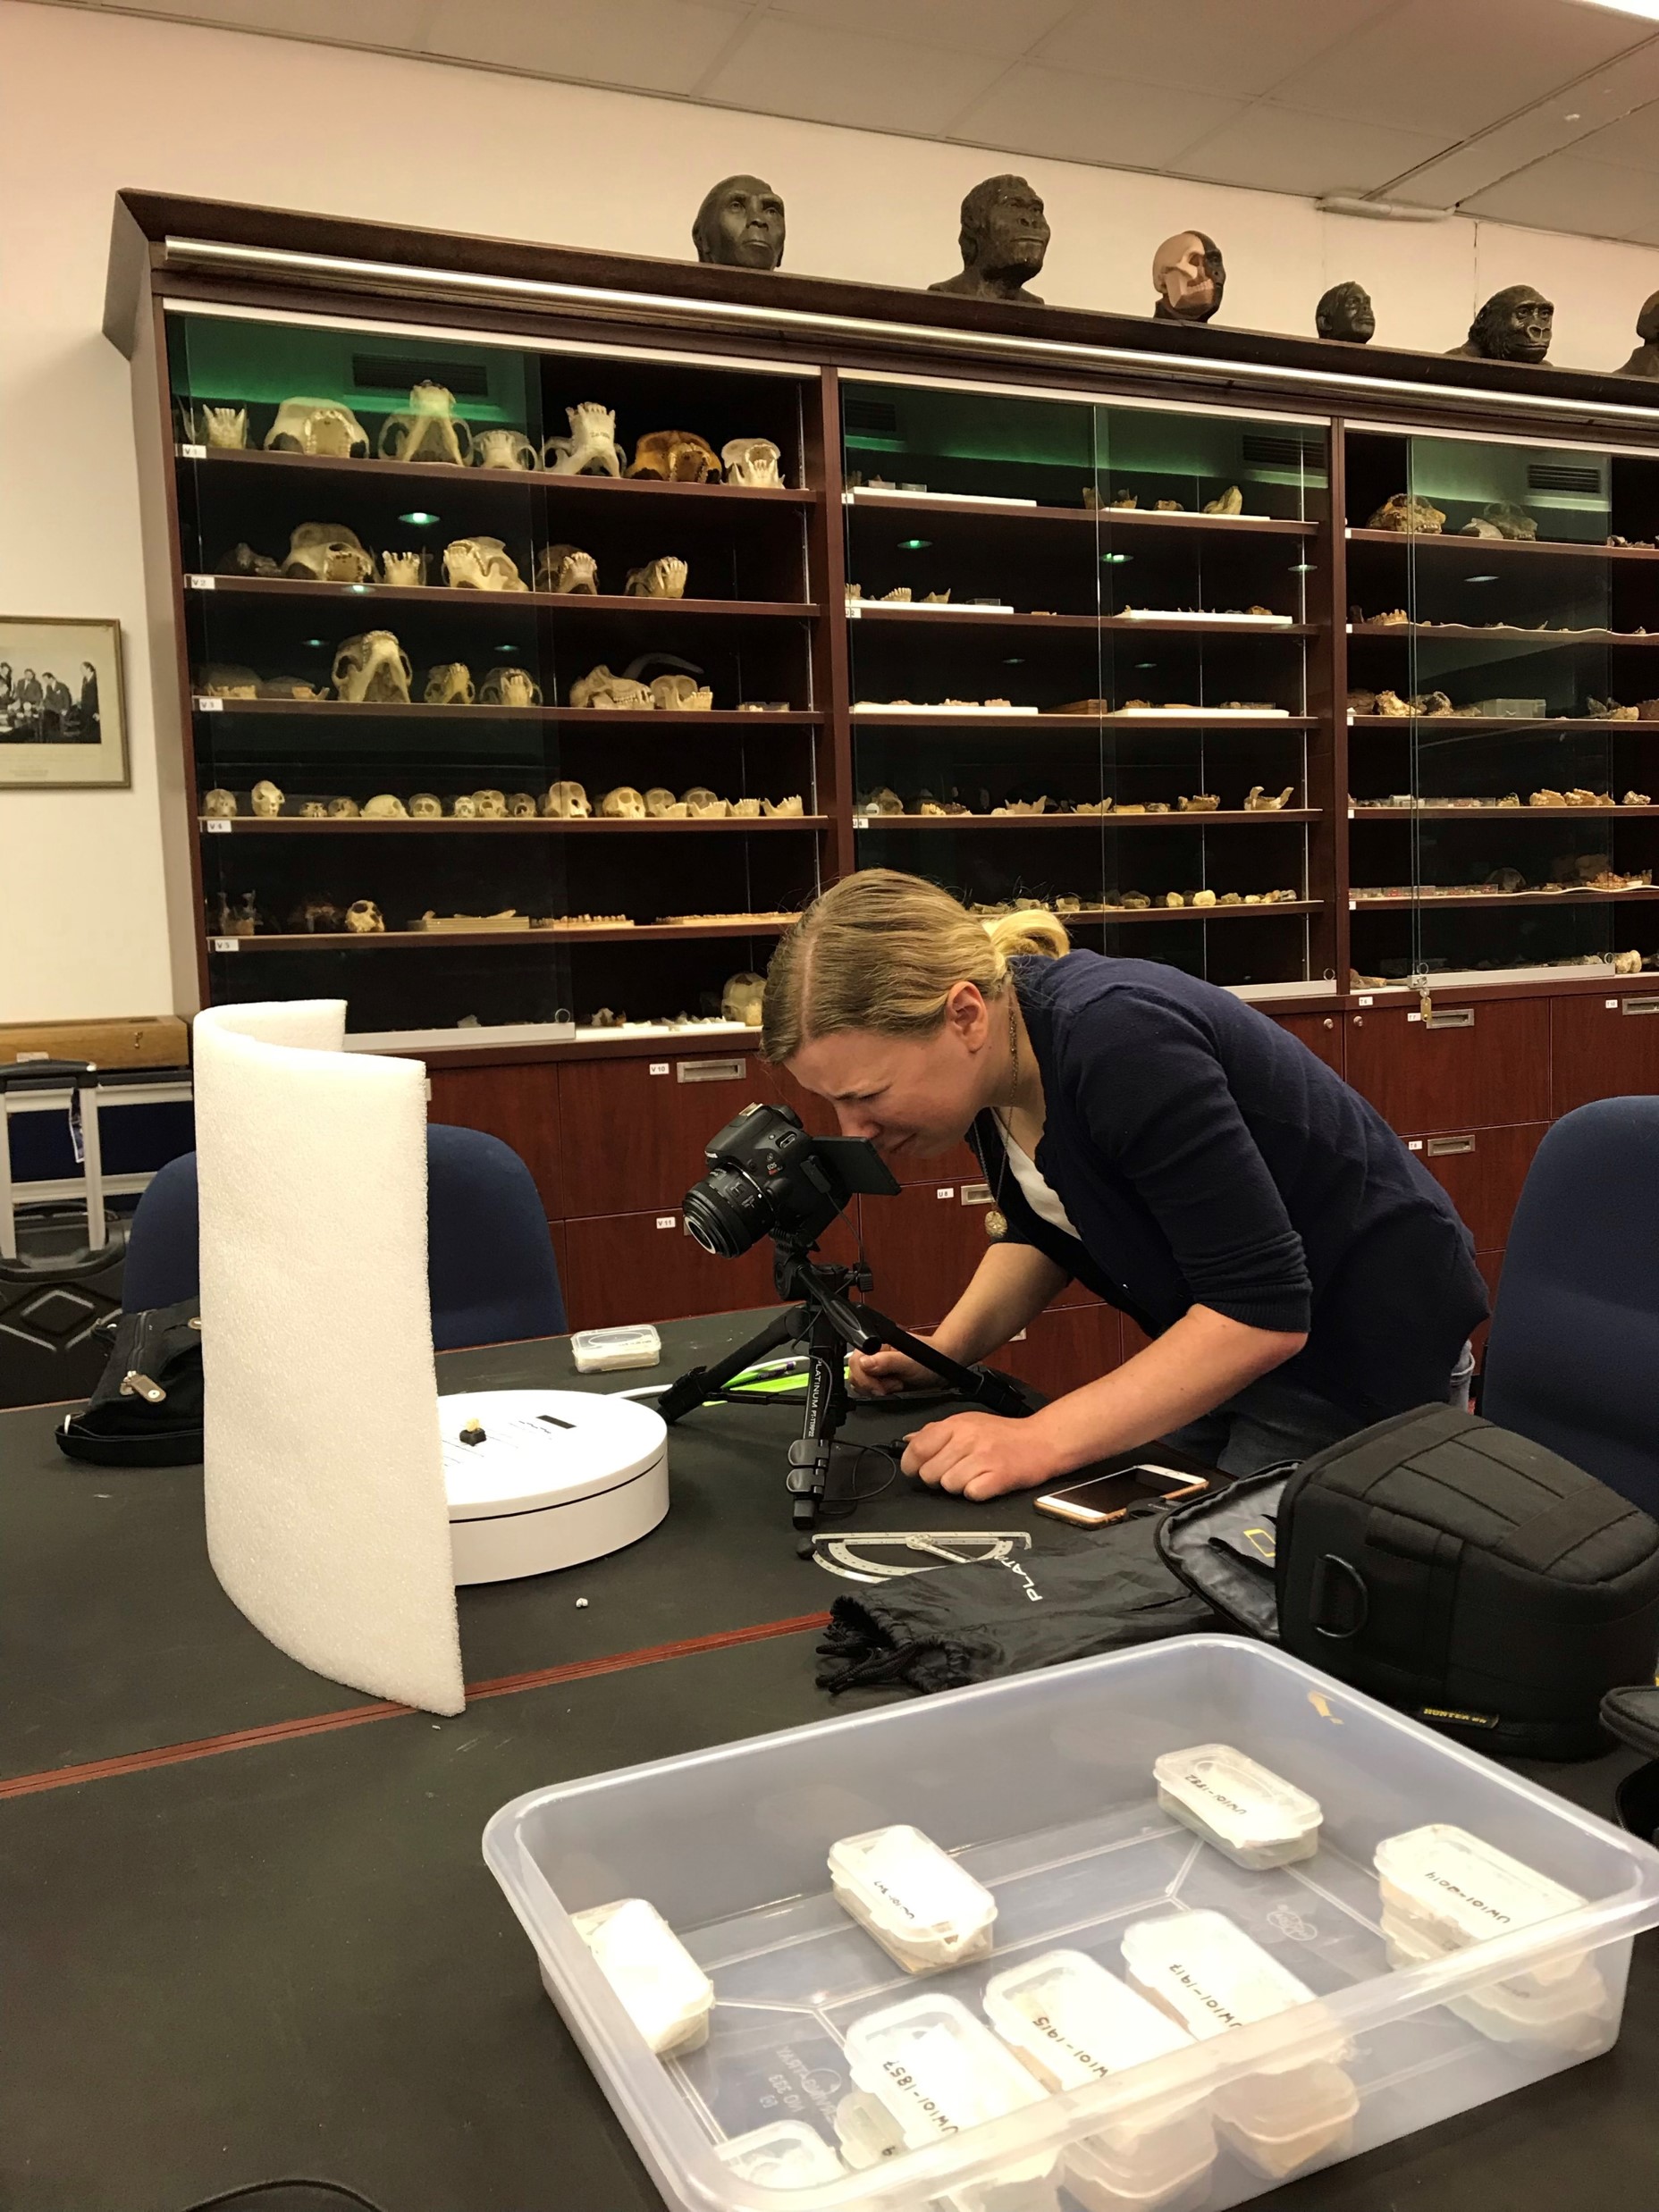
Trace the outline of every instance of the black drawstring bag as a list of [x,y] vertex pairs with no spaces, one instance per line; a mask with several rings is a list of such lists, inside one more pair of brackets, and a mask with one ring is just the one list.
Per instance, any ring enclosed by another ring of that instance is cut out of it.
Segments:
[[1158,1553],[1177,1577],[1238,1626],[1444,1733],[1493,1756],[1569,1761],[1597,1756],[1606,1746],[1599,1708],[1616,1686],[1652,1679],[1659,1637],[1659,1524],[1594,1477],[1534,1442],[1441,1402],[1394,1417],[1321,1451],[1296,1468],[1249,1478],[1177,1509],[1158,1525]]
[[203,1450],[203,1382],[200,1324],[195,1298],[172,1306],[122,1314],[99,1325],[113,1336],[113,1347],[104,1372],[84,1410],[66,1417],[55,1434],[60,1449],[72,1459],[115,1468],[166,1467],[199,1463]]

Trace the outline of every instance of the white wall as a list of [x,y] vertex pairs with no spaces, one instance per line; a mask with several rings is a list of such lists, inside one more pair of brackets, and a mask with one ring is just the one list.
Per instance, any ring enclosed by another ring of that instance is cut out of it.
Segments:
[[1356,276],[1374,292],[1379,341],[1441,351],[1461,341],[1479,299],[1524,277],[1557,301],[1555,359],[1566,366],[1613,366],[1628,354],[1637,307],[1659,283],[1659,251],[1489,223],[1402,227],[1320,215],[1308,201],[887,137],[251,36],[0,0],[0,611],[119,618],[125,629],[133,789],[121,793],[0,792],[0,1021],[157,1012],[172,1009],[127,365],[99,333],[112,197],[122,185],[689,259],[688,221],[707,184],[734,169],[758,171],[787,198],[791,270],[917,286],[952,273],[960,195],[983,174],[1017,164],[1044,193],[1055,234],[1041,288],[1051,302],[1133,311],[1150,308],[1150,250],[1172,230],[1198,226],[1222,241],[1230,271],[1225,319],[1269,330],[1310,332],[1313,301],[1330,282]]

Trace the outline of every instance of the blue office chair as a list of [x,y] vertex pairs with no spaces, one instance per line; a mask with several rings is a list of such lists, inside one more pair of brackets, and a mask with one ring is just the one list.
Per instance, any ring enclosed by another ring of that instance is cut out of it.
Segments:
[[1481,1409],[1484,1417],[1549,1447],[1659,1518],[1659,1096],[1603,1099],[1569,1114],[1546,1133],[1528,1175],[1509,1236],[1486,1353]]
[[[432,1123],[427,1129],[429,1269],[434,1346],[439,1351],[560,1333],[568,1325],[558,1273],[542,1204],[528,1169],[510,1147],[491,1135],[464,1128]],[[198,1167],[193,1151],[167,1163],[144,1191],[132,1220],[122,1284],[124,1311],[173,1304],[198,1294]]]

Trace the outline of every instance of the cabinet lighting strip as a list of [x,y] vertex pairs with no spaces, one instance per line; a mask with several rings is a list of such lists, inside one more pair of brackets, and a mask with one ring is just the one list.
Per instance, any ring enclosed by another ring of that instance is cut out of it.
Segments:
[[[163,241],[168,264],[299,274],[321,284],[363,284],[424,293],[459,292],[509,304],[648,312],[683,321],[704,321],[712,315],[773,331],[855,337],[974,351],[1007,359],[1033,359],[1281,386],[1288,383],[1339,394],[1400,393],[1441,404],[1499,396],[1462,387],[1239,361],[1218,362],[1059,340],[1020,337],[730,301],[703,302],[666,295],[367,260],[169,236]],[[1503,392],[1502,404],[1593,425],[1611,418],[1641,426],[1659,436],[1659,409],[1611,402],[1590,402],[1523,392]]]

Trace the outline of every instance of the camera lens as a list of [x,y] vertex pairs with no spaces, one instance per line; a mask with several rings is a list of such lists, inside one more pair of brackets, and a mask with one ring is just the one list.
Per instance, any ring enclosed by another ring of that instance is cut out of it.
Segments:
[[683,1210],[686,1229],[697,1243],[714,1257],[737,1257],[753,1247],[768,1229],[768,1211],[762,1194],[747,1175],[726,1165],[716,1165],[685,1194]]

